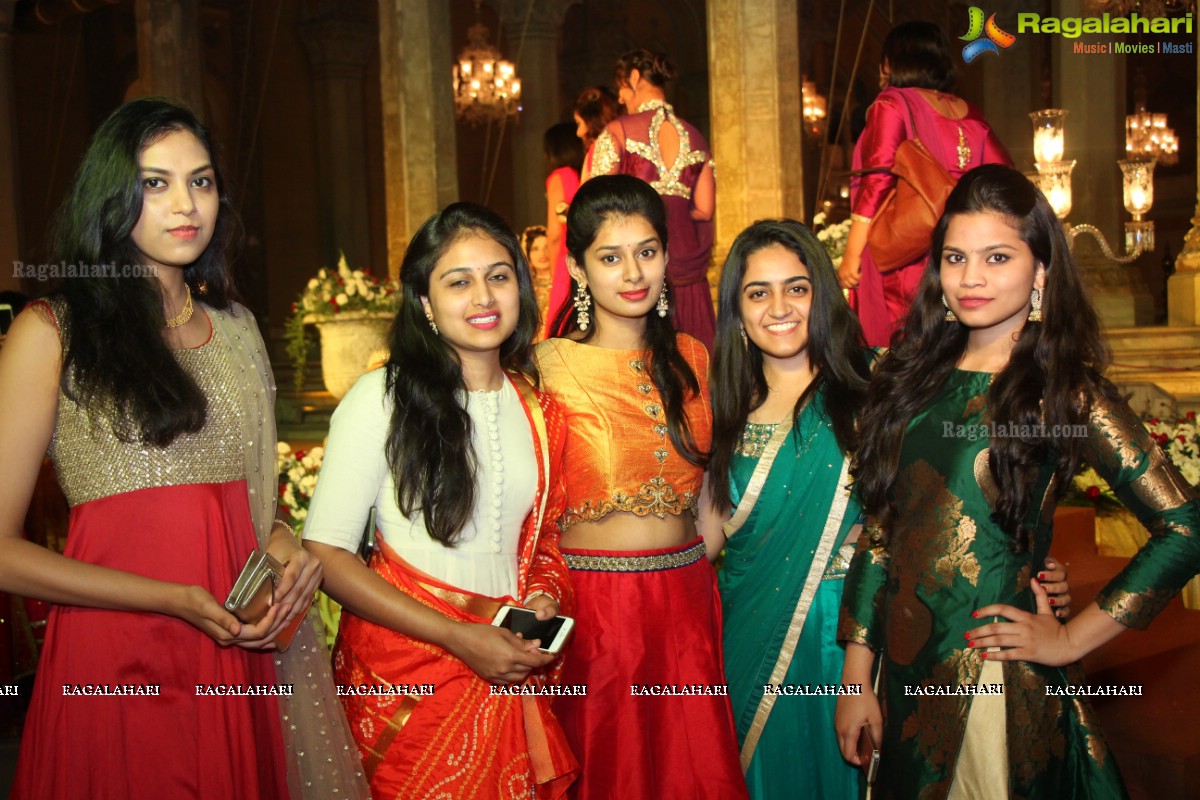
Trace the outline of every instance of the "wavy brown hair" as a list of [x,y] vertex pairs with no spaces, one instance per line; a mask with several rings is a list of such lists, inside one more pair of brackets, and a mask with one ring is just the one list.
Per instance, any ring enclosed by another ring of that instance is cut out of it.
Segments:
[[1015,550],[1027,551],[1030,536],[1026,524],[1038,471],[1044,465],[1052,462],[1060,496],[1079,465],[1084,440],[1070,436],[1074,426],[1087,423],[1091,401],[1096,396],[1118,399],[1117,388],[1102,375],[1109,359],[1097,316],[1088,299],[1062,229],[1046,198],[1020,172],[1000,165],[984,165],[966,173],[951,194],[933,234],[931,256],[911,310],[890,351],[878,366],[860,422],[861,441],[852,471],[866,513],[879,516],[886,533],[897,514],[891,492],[897,476],[904,437],[910,421],[936,397],[964,353],[970,329],[959,322],[946,322],[939,270],[948,222],[958,214],[995,213],[1007,218],[1046,270],[1043,294],[1043,322],[1026,322],[1006,367],[994,376],[987,400],[989,419],[998,425],[1042,426],[1047,435],[1038,438],[994,437],[989,446],[989,466],[999,491],[992,518],[1010,535]]
[[793,253],[809,270],[812,283],[811,309],[808,321],[808,355],[815,377],[792,410],[795,417],[814,394],[824,386],[825,395],[824,412],[843,452],[853,453],[857,446],[856,418],[866,396],[870,367],[860,325],[847,303],[827,252],[810,229],[793,219],[758,220],[737,236],[722,270],[711,382],[713,417],[713,447],[710,462],[712,505],[721,511],[731,506],[728,472],[750,413],[767,401],[768,389],[761,352],[754,344],[742,344],[740,301],[748,260],[754,253],[776,244]]

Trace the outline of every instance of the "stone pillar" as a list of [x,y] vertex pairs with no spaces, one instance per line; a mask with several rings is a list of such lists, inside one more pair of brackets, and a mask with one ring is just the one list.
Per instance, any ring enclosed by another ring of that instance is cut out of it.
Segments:
[[407,243],[424,220],[441,208],[458,198],[455,125],[451,78],[452,57],[448,15],[442,0],[379,0],[379,29],[388,266],[391,276],[397,277]]
[[545,180],[548,171],[542,140],[547,128],[559,122],[570,121],[571,115],[560,106],[558,52],[561,26],[567,11],[578,0],[533,0],[517,2],[500,0],[500,10],[504,32],[502,53],[514,62],[522,85],[522,110],[516,126],[510,123],[506,134],[512,138],[514,219],[510,221],[518,231],[531,224],[546,224]]
[[[1125,60],[1120,58],[1081,57],[1072,53],[1072,40],[1056,36],[1052,54],[1054,106],[1068,110],[1065,126],[1065,158],[1077,160],[1072,179],[1072,210],[1067,220],[1073,223],[1091,223],[1102,232],[1115,252],[1124,252],[1124,210],[1122,202],[1122,176],[1116,161],[1124,158]],[[1093,303],[1104,324],[1111,328],[1154,324],[1154,302],[1136,264],[1119,264],[1106,259],[1092,237],[1083,234],[1074,240],[1074,255],[1083,273]],[[1056,16],[1077,17],[1087,14],[1080,0],[1061,0],[1054,4]]]
[[0,290],[20,291],[22,281],[15,275],[13,262],[21,259],[19,228],[18,193],[16,134],[13,91],[12,26],[15,0],[0,0]]
[[319,223],[321,227],[321,261],[330,266],[336,264],[339,251],[343,252],[352,268],[370,266],[369,214],[364,123],[364,82],[366,65],[372,53],[374,37],[369,24],[363,20],[339,15],[335,11],[309,19],[302,24],[300,35],[313,70],[318,167]]
[[707,0],[707,14],[711,109],[712,144],[717,170],[714,264],[722,265],[736,235],[755,220],[767,217],[804,218],[802,149],[803,143],[797,8],[797,0]]
[[204,112],[202,44],[199,12],[200,0],[135,0],[138,45],[139,87],[140,94],[162,96],[183,103],[203,118]]
[[[1175,326],[1200,326],[1200,127],[1196,132],[1198,153],[1197,176],[1198,180],[1196,209],[1192,221],[1192,226],[1185,238],[1184,245],[1176,261],[1176,273],[1168,279],[1168,324]],[[1200,99],[1200,58],[1197,62],[1198,76],[1198,99]],[[1197,49],[1200,50],[1200,26],[1197,30]]]

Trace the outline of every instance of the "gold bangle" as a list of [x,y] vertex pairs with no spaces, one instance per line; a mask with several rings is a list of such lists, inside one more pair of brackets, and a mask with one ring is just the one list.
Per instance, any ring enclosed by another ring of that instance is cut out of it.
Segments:
[[872,218],[867,217],[858,214],[852,213],[850,216],[853,222],[854,221],[860,222],[868,225],[872,222]]
[[273,529],[275,525],[285,528],[294,538],[296,535],[295,531],[290,524],[280,519],[276,518],[274,520]]
[[528,603],[533,599],[539,596],[544,596],[548,598],[554,603],[559,604],[559,600],[548,592],[539,589],[532,592],[527,595],[524,600],[524,605],[528,606]]

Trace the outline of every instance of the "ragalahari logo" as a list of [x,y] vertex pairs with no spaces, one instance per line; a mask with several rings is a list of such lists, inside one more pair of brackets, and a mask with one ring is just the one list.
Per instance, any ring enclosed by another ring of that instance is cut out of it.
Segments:
[[[969,12],[969,31],[959,39],[968,42],[961,53],[967,64],[984,53],[993,53],[999,55],[1000,50],[1009,48],[1016,40],[1015,36],[1001,29],[996,22],[994,13],[985,20],[984,11],[978,7],[970,7]],[[987,38],[979,38],[985,34]]]

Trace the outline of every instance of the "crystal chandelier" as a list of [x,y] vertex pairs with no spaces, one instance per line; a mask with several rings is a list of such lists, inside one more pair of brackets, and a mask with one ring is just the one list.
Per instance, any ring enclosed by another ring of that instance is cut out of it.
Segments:
[[476,23],[468,29],[468,43],[453,68],[453,82],[456,113],[457,117],[474,125],[502,121],[509,117],[515,117],[520,110],[521,82],[512,63],[503,59],[500,51],[488,42],[488,29],[479,21],[480,0],[475,0]]
[[1126,117],[1126,152],[1130,158],[1144,160],[1157,159],[1158,163],[1168,166],[1178,162],[1178,141],[1172,128],[1167,127],[1167,114],[1151,113],[1140,107],[1135,113]]
[[824,133],[826,118],[826,99],[818,93],[814,82],[802,76],[802,115],[804,122],[805,133],[815,138],[820,138]]

